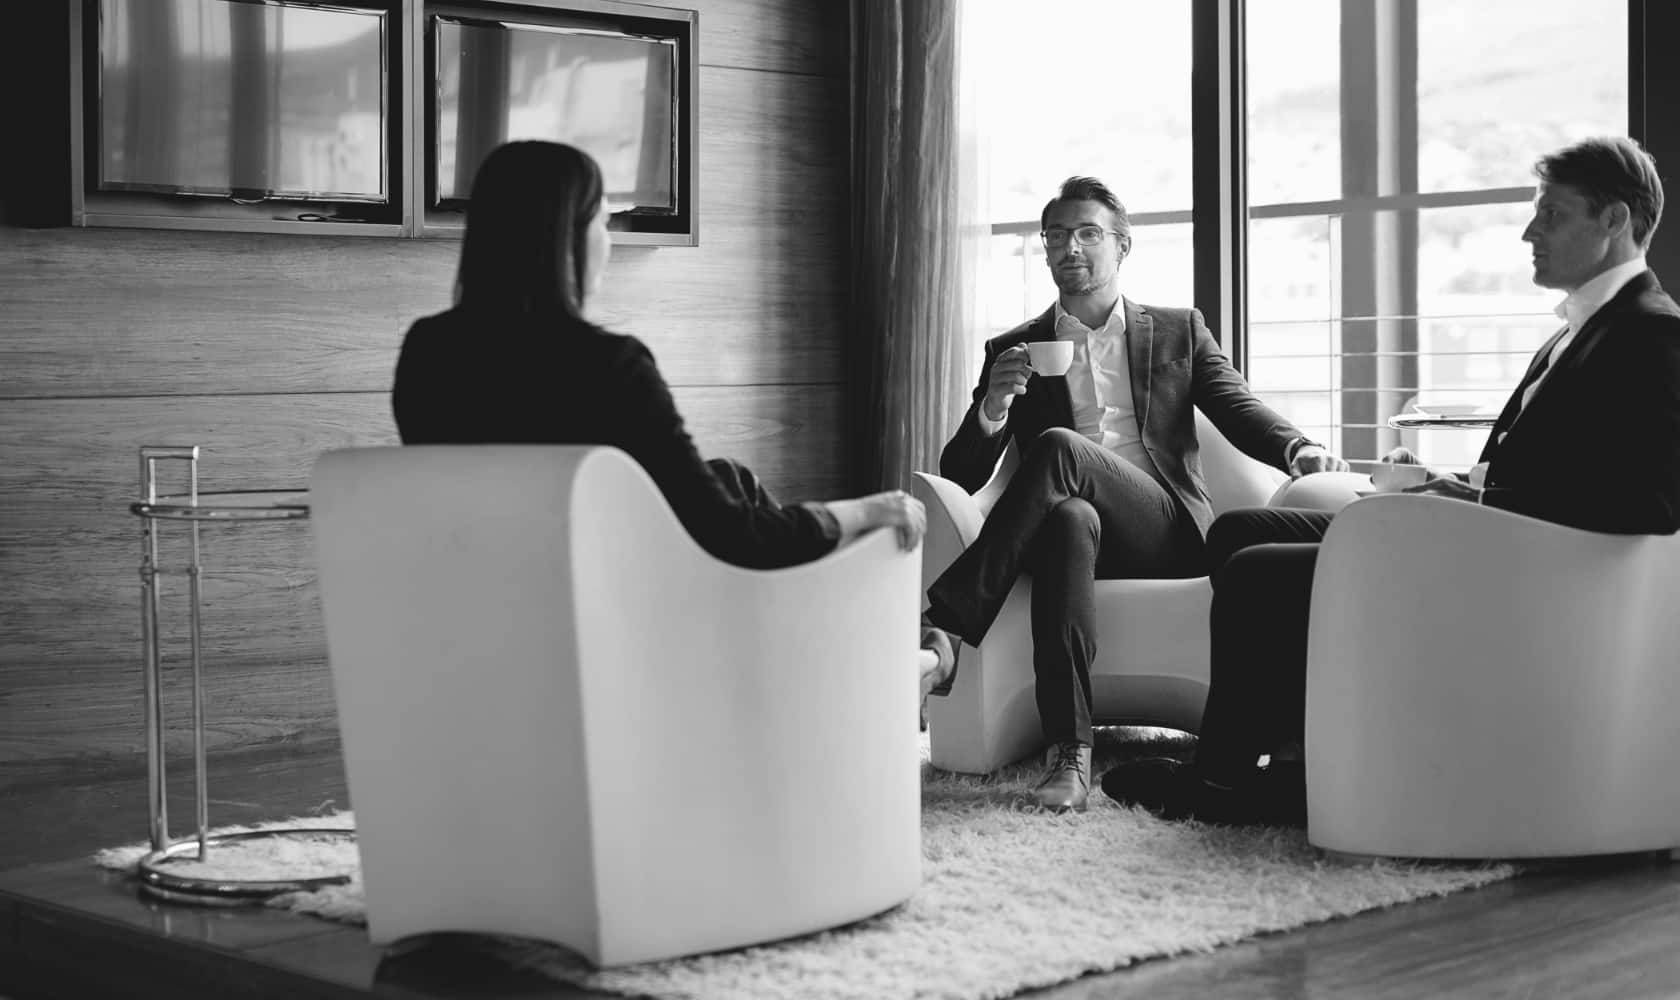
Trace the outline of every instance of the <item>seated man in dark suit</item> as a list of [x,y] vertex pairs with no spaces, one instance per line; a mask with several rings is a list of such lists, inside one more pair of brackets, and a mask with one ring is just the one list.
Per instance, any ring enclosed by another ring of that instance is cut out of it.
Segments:
[[[1120,296],[1117,269],[1132,247],[1127,211],[1110,190],[1094,178],[1076,177],[1066,180],[1040,217],[1047,261],[1060,295],[1044,314],[989,341],[972,404],[941,456],[940,473],[973,493],[987,482],[1011,438],[1019,447],[1022,463],[971,545],[931,587],[923,645],[938,654],[948,691],[958,640],[979,644],[1023,569],[1033,575],[1032,622],[1036,694],[1050,765],[1034,796],[1040,806],[1058,811],[1085,808],[1090,780],[1090,665],[1094,656],[1093,581],[1100,578],[1182,577],[1202,574],[1204,534],[1213,517],[1198,455],[1192,408],[1200,408],[1230,441],[1253,458],[1296,475],[1347,466],[1258,400],[1221,350],[1196,309],[1145,307]],[[1065,374],[1034,373],[1028,361],[1028,342],[1071,341],[1074,361]]]
[[[1534,167],[1539,183],[1534,217],[1521,237],[1533,247],[1534,282],[1568,293],[1558,311],[1567,324],[1540,349],[1492,428],[1479,462],[1468,476],[1432,476],[1410,491],[1490,506],[1596,532],[1670,534],[1680,528],[1680,311],[1647,267],[1644,255],[1662,213],[1663,189],[1652,158],[1629,138],[1594,138],[1542,157]],[[1258,757],[1303,737],[1308,613],[1317,547],[1333,517],[1332,513],[1271,508],[1231,511],[1213,523],[1208,544],[1214,586],[1211,685],[1193,766],[1153,757],[1116,767],[1102,778],[1107,795],[1175,817],[1190,816],[1218,822],[1303,822],[1305,773],[1298,761],[1257,767]]]

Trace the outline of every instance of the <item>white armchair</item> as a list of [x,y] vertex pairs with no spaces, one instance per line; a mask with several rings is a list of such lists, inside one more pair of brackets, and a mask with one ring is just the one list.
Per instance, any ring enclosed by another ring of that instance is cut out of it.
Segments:
[[325,454],[316,465],[310,488],[326,634],[365,883],[369,933],[375,944],[429,931],[509,933],[562,943],[599,965],[619,965],[751,944],[855,921],[908,899],[921,881],[917,668],[917,554],[900,551],[891,532],[876,532],[812,564],[771,571],[743,570],[711,558],[690,539],[643,468],[615,448],[509,445],[349,449]]
[[1661,850],[1680,846],[1680,653],[1680,537],[1595,534],[1463,502],[1422,496],[1382,495],[1356,502],[1336,518],[1318,557],[1311,608],[1305,734],[1310,842],[1322,848],[1357,854],[1434,858],[1545,857]]
[[[1093,721],[1099,724],[1144,724],[1198,731],[1209,678],[1208,616],[1212,593],[1208,577],[1097,581],[1095,601],[1100,630],[1097,657],[1091,671]],[[1030,578],[1020,579],[979,648],[963,647],[956,680],[948,696],[927,699],[932,763],[943,770],[985,774],[1042,748],[1042,737],[1035,699],[1030,620]],[[1291,481],[1284,473],[1243,455],[1197,410],[1195,417],[1203,471],[1215,514],[1237,507],[1273,503],[1332,508],[1353,499],[1355,488],[1369,487],[1368,477],[1351,473],[1326,473]],[[917,472],[912,490],[928,507],[928,530],[923,550],[923,591],[977,537],[981,524],[1018,464],[1013,441],[988,484],[972,496],[951,480]]]

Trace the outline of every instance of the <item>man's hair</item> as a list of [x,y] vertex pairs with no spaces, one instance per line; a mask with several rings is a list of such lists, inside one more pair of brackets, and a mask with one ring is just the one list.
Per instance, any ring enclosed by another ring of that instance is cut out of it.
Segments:
[[1093,177],[1073,176],[1062,182],[1057,195],[1046,203],[1041,213],[1041,229],[1046,226],[1049,212],[1060,201],[1094,201],[1106,206],[1115,214],[1115,230],[1126,238],[1130,239],[1130,223],[1126,208],[1110,189],[1101,181]]
[[524,316],[563,316],[580,320],[583,303],[587,229],[603,199],[603,180],[597,164],[587,153],[565,144],[534,140],[508,142],[491,151],[479,167],[472,187],[458,275],[461,305],[478,310]]
[[1533,167],[1535,175],[1547,183],[1569,185],[1582,193],[1591,211],[1597,214],[1618,201],[1629,208],[1632,237],[1641,249],[1647,248],[1661,216],[1664,198],[1662,183],[1653,158],[1633,139],[1616,136],[1601,136],[1586,139],[1541,157]]

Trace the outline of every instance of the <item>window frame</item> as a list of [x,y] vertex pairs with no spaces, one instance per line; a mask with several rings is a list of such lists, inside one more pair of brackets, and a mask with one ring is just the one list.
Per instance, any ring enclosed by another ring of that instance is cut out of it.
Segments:
[[[1349,317],[1380,317],[1355,334],[1358,357],[1343,357],[1341,385],[1408,385],[1416,382],[1418,212],[1434,208],[1530,202],[1534,186],[1419,193],[1415,155],[1378,160],[1376,132],[1401,138],[1382,149],[1417,149],[1417,0],[1342,0],[1342,65],[1366,67],[1356,79],[1342,78],[1343,136],[1369,134],[1344,157],[1342,199],[1249,206],[1247,184],[1246,0],[1192,0],[1192,208],[1135,215],[1133,227],[1191,222],[1194,300],[1236,368],[1249,373],[1248,282],[1248,226],[1251,219],[1325,215],[1342,217],[1342,320],[1347,344]],[[1680,63],[1654,51],[1657,40],[1680,36],[1680,6],[1661,0],[1628,0],[1628,132],[1671,172],[1680,171],[1680,116],[1661,114],[1663,96],[1680,94]],[[1399,442],[1394,432],[1374,419],[1381,406],[1378,393],[1343,393],[1338,401],[1345,448],[1376,455]],[[1659,229],[1646,257],[1656,273],[1680,275],[1680,221]],[[993,222],[991,235],[1036,240],[1038,220]],[[1373,220],[1387,214],[1390,231],[1379,235]],[[1378,240],[1385,240],[1381,269],[1375,267]]]

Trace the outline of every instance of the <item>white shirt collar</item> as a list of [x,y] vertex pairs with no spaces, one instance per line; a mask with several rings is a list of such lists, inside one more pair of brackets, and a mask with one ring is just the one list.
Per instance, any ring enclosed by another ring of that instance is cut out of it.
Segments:
[[1632,259],[1611,268],[1589,280],[1567,296],[1555,309],[1556,314],[1568,323],[1571,331],[1578,332],[1587,320],[1620,292],[1625,285],[1648,268],[1644,255],[1638,255]]
[[1058,299],[1054,306],[1054,325],[1057,330],[1071,329],[1081,334],[1108,331],[1117,337],[1125,333],[1126,327],[1124,296],[1117,299],[1106,322],[1100,327],[1094,330],[1086,327],[1082,321],[1066,310]]

